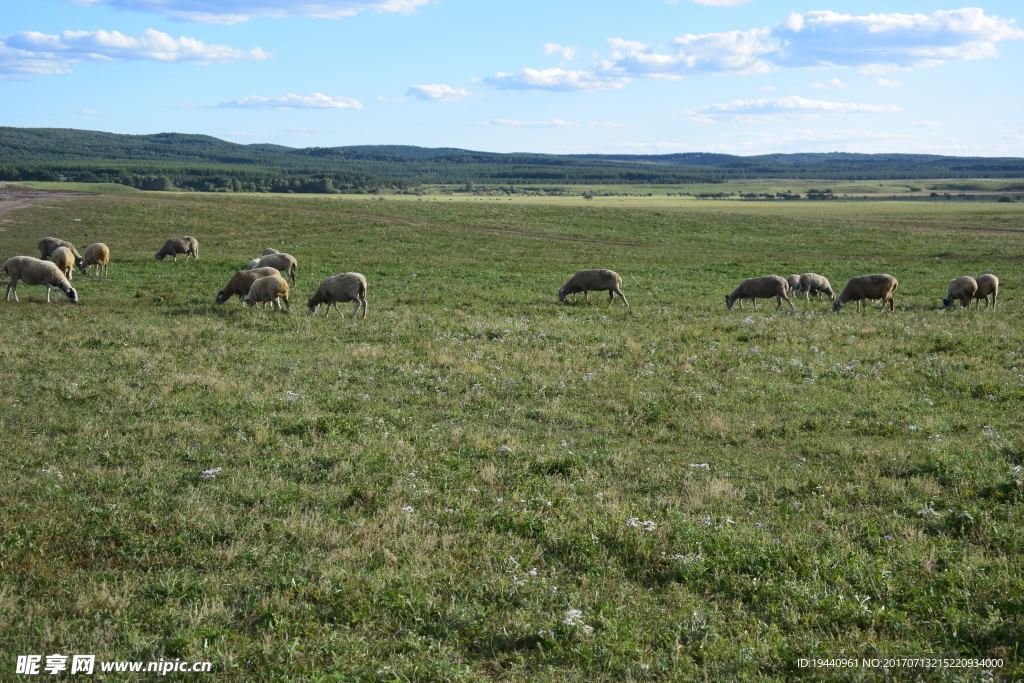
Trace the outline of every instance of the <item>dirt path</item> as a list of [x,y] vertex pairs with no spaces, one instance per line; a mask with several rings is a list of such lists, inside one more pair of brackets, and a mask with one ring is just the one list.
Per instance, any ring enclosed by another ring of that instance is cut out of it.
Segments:
[[[52,192],[33,190],[21,188],[10,188],[8,189],[0,189],[0,217],[12,210],[31,206],[38,203],[85,196],[95,196],[95,193],[68,192]],[[0,219],[6,222],[12,219]]]

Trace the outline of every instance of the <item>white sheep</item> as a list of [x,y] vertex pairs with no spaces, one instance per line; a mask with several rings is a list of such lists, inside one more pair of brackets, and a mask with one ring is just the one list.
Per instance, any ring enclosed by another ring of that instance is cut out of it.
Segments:
[[353,312],[354,319],[362,306],[362,317],[365,318],[367,310],[366,294],[367,288],[366,278],[361,273],[350,272],[325,278],[320,284],[317,290],[307,301],[307,306],[311,315],[315,315],[320,304],[326,304],[325,317],[329,316],[332,305],[340,316],[344,317],[336,305],[340,302],[356,301],[356,306]]
[[282,253],[277,250],[273,248],[269,247],[263,251],[263,256],[267,256],[268,255]]
[[789,288],[789,292],[796,292],[800,291],[800,284],[801,276],[798,274],[792,274],[786,278]]
[[7,287],[6,300],[10,301],[10,295],[14,293],[14,302],[18,301],[16,288],[19,281],[23,282],[27,285],[45,285],[47,289],[46,301],[51,304],[50,295],[52,289],[60,289],[72,303],[78,303],[78,294],[54,263],[26,256],[15,256],[6,260],[3,265],[3,270],[10,279]]
[[265,267],[256,269],[244,270],[237,271],[230,279],[226,286],[218,292],[215,299],[217,304],[223,304],[233,296],[237,295],[240,302],[244,303],[252,284],[258,279],[265,277],[281,274],[276,268]]
[[980,300],[985,299],[987,309],[989,305],[989,301],[988,296],[992,297],[991,302],[992,308],[996,309],[996,302],[999,286],[999,280],[997,276],[990,274],[985,274],[975,278],[978,288],[973,297],[979,301],[977,305],[980,309]]
[[[290,311],[288,282],[279,274],[256,279],[251,285],[246,302],[247,307],[253,307],[259,302],[272,302],[273,310],[280,310],[279,298],[284,300],[286,308]],[[261,305],[265,309],[265,303]]]
[[894,303],[893,294],[898,286],[897,279],[888,274],[874,274],[851,278],[834,302],[832,311],[836,312],[840,311],[848,301],[857,300],[857,312],[861,311],[861,302],[865,300],[881,300],[883,312],[888,301],[890,312],[894,312]]
[[45,259],[55,264],[69,281],[71,280],[75,265],[75,258],[71,251],[65,247],[58,247]]
[[739,301],[742,309],[742,299],[751,299],[756,310],[756,298],[777,298],[777,304],[776,311],[780,308],[783,301],[787,302],[795,312],[795,307],[787,295],[789,285],[786,279],[776,275],[771,275],[745,279],[731,294],[725,296],[727,310],[731,310],[735,302]]
[[962,307],[968,308],[978,288],[978,284],[974,278],[969,276],[963,276],[950,281],[947,291],[947,294],[943,301],[945,307],[949,307],[954,300],[960,300]]
[[277,269],[284,275],[288,275],[293,285],[295,281],[295,273],[297,269],[297,260],[288,253],[278,253],[266,255],[258,260],[256,267],[272,267]]
[[558,293],[559,302],[564,302],[568,295],[572,294],[575,303],[577,293],[583,292],[586,301],[590,301],[588,295],[589,291],[609,291],[609,306],[614,300],[615,295],[619,296],[624,304],[628,307],[628,301],[621,290],[622,278],[614,271],[606,269],[586,269],[578,272],[564,285],[560,289]]
[[173,238],[167,240],[162,248],[155,254],[155,258],[160,260],[164,259],[167,255],[172,255],[174,262],[178,254],[184,254],[186,259],[190,254],[196,260],[198,260],[198,240],[190,235],[185,237]]
[[110,258],[110,251],[106,244],[100,243],[94,243],[86,247],[83,259],[78,264],[80,269],[84,274],[88,274],[90,266],[95,266],[95,273],[97,276],[102,275],[107,275]]
[[831,301],[835,300],[836,296],[827,278],[815,273],[805,273],[800,276],[800,281],[798,291],[806,293],[806,299],[809,301],[811,295],[815,295],[818,299],[823,292]]
[[251,260],[248,265],[248,269],[251,270],[258,268],[260,259],[256,258]]

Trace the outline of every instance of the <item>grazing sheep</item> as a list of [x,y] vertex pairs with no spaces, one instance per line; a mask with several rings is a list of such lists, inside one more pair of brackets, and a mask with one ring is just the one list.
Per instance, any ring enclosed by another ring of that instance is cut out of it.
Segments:
[[979,301],[977,305],[980,309],[980,300],[985,299],[987,309],[989,305],[989,298],[990,294],[992,298],[992,308],[996,309],[996,302],[999,286],[999,280],[997,276],[990,274],[985,274],[975,278],[978,288],[974,294],[974,298]]
[[78,264],[80,269],[84,274],[88,274],[90,266],[95,266],[95,273],[97,276],[102,275],[107,275],[110,256],[110,251],[106,244],[100,243],[94,243],[86,247],[84,257]]
[[259,263],[260,259],[256,258],[257,259],[253,259],[249,262],[248,269],[251,270],[256,268],[259,267]]
[[365,318],[367,310],[366,294],[367,286],[366,278],[361,273],[349,272],[325,278],[320,284],[318,290],[307,300],[307,306],[311,315],[315,315],[320,304],[326,304],[325,317],[329,316],[332,305],[340,316],[344,317],[338,308],[337,303],[355,301],[356,306],[353,312],[353,318],[357,315],[362,306],[362,317]]
[[278,269],[283,275],[287,275],[294,286],[295,280],[295,273],[297,269],[297,260],[288,253],[280,253],[266,255],[259,259],[257,263],[257,267],[272,267]]
[[577,292],[584,292],[585,301],[589,301],[588,291],[609,291],[609,306],[613,302],[616,293],[628,308],[629,304],[621,290],[622,279],[615,271],[604,269],[586,269],[578,272],[558,291],[559,302],[564,302],[568,295],[572,293],[575,303]]
[[960,300],[962,307],[968,308],[978,289],[978,284],[975,279],[969,276],[964,276],[953,280],[949,283],[946,297],[943,300],[944,306],[948,308],[954,300]]
[[776,275],[771,275],[746,279],[730,294],[725,296],[727,310],[731,310],[735,302],[739,301],[742,309],[742,299],[751,299],[756,310],[756,298],[777,298],[777,311],[781,306],[782,302],[786,301],[795,312],[795,307],[787,295],[789,285],[786,279]]
[[883,312],[887,301],[890,307],[890,312],[894,312],[893,292],[897,289],[898,285],[897,279],[888,274],[876,274],[851,278],[834,302],[833,307],[834,312],[840,311],[848,301],[856,300],[858,313],[861,309],[861,301],[866,300],[881,300]]
[[178,254],[184,254],[186,259],[191,254],[195,260],[198,260],[198,242],[196,238],[189,236],[173,238],[167,240],[162,248],[155,254],[155,258],[160,260],[164,259],[167,255],[172,255],[174,262]]
[[[290,312],[289,293],[289,284],[281,275],[271,275],[255,280],[251,285],[246,302],[246,306],[253,307],[258,302],[272,302],[273,310],[280,310],[279,298],[283,299],[286,307]],[[265,309],[265,303],[261,306]]]
[[81,262],[82,257],[74,246],[69,242],[51,237],[43,237],[37,243],[37,247],[40,251],[41,255],[41,259],[45,260],[57,249],[61,247],[67,248],[72,254],[75,260],[76,264]]
[[253,270],[241,270],[236,272],[230,279],[226,286],[216,294],[216,304],[223,304],[233,296],[237,295],[240,302],[244,303],[252,284],[258,279],[265,277],[276,275],[280,276],[280,272],[274,268],[266,267]]
[[60,289],[72,303],[78,303],[78,296],[76,291],[54,263],[26,256],[15,256],[6,260],[3,265],[3,270],[10,279],[7,288],[6,300],[10,300],[10,295],[14,293],[14,302],[18,301],[16,289],[19,281],[23,282],[27,285],[45,285],[47,289],[46,301],[50,304],[50,294],[52,289]]
[[267,247],[263,252],[263,256],[264,256],[281,253],[277,250],[273,248]]
[[58,247],[46,259],[55,264],[69,281],[71,280],[75,264],[75,258],[71,251],[65,247]]
[[800,276],[800,281],[798,291],[806,293],[806,298],[808,301],[813,293],[818,299],[823,292],[831,301],[835,300],[836,296],[827,278],[823,276],[813,273],[805,273]]
[[786,278],[790,293],[800,291],[800,282],[801,276],[797,274],[792,274]]

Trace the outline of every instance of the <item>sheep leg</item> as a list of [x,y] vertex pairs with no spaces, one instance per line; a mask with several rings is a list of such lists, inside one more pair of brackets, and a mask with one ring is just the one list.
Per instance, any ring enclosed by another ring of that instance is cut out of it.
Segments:
[[368,301],[366,297],[364,296],[362,300],[362,305],[363,307],[362,314],[361,318],[365,319],[367,313],[368,305]]
[[615,292],[621,299],[626,306],[629,307],[628,300],[627,302],[626,298],[620,289],[616,288]]
[[17,302],[18,301],[16,291],[17,280],[13,280],[8,283],[7,287],[5,300],[9,302],[12,291],[14,294],[14,301]]
[[584,292],[585,302],[589,303],[589,290],[584,290]]
[[613,303],[615,294],[615,290],[611,289],[607,291],[609,291],[609,300],[608,304],[609,306]]
[[356,304],[353,313],[352,317],[355,318],[359,312],[362,305],[362,302],[358,299],[356,299]]

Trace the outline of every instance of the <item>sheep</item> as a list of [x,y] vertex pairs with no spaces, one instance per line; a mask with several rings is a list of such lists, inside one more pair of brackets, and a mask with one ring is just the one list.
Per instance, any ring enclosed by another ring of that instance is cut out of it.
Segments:
[[628,307],[628,302],[621,289],[622,279],[615,271],[604,269],[587,269],[577,272],[558,292],[559,302],[564,302],[568,295],[572,293],[575,303],[577,292],[583,292],[586,301],[590,301],[588,295],[589,291],[609,291],[609,306],[614,300],[615,295],[619,296],[624,304]]
[[735,302],[739,301],[742,309],[742,299],[751,299],[756,310],[756,298],[777,298],[777,311],[781,306],[783,301],[787,302],[795,312],[795,307],[787,295],[789,288],[788,281],[780,276],[773,275],[745,279],[731,294],[725,296],[727,310],[731,310]]
[[882,309],[884,312],[886,301],[889,305],[890,312],[894,312],[893,292],[897,289],[898,285],[897,279],[888,274],[875,274],[851,278],[834,302],[832,311],[836,312],[840,311],[848,301],[856,300],[858,313],[861,309],[861,301],[869,299],[882,301]]
[[800,282],[801,276],[797,274],[792,274],[786,278],[790,293],[800,291]]
[[216,304],[223,304],[233,296],[237,295],[240,302],[244,303],[247,296],[254,281],[260,278],[276,275],[280,276],[280,272],[274,268],[266,267],[253,270],[241,270],[236,272],[230,279],[226,286],[216,294]]
[[168,255],[172,255],[174,262],[178,254],[184,254],[186,259],[191,254],[195,260],[198,260],[198,242],[196,238],[189,236],[173,238],[167,240],[164,245],[155,255],[156,259],[162,260]]
[[948,308],[954,300],[960,300],[962,307],[968,308],[978,289],[978,284],[976,280],[969,276],[964,276],[953,280],[949,283],[946,297],[943,300],[944,306]]
[[307,300],[307,306],[311,315],[315,315],[320,304],[326,303],[325,317],[329,316],[332,305],[340,316],[344,317],[338,308],[337,303],[342,302],[356,301],[356,306],[353,312],[354,319],[362,306],[362,317],[365,318],[367,310],[366,294],[367,286],[366,278],[361,273],[350,272],[325,278],[320,284],[318,290]]
[[267,247],[263,252],[263,256],[264,256],[281,253],[277,250],[273,248]]
[[256,267],[272,267],[278,269],[283,275],[287,275],[294,286],[295,280],[295,272],[297,269],[297,260],[289,254],[285,253],[278,253],[266,255],[259,259]]
[[[257,302],[264,302],[270,301],[274,310],[280,310],[279,298],[283,299],[286,308],[290,311],[288,282],[281,275],[270,275],[256,280],[252,283],[245,303],[249,307],[254,307]],[[264,303],[262,307],[266,308]]]
[[51,237],[43,237],[37,243],[37,247],[40,251],[42,260],[46,260],[55,250],[61,247],[67,248],[72,254],[75,260],[76,264],[81,262],[82,256],[70,242]]
[[70,281],[72,276],[75,265],[75,258],[71,251],[65,247],[58,247],[46,259],[58,266],[63,275]]
[[[15,256],[6,260],[3,265],[3,270],[10,279],[7,288],[6,300],[10,301],[10,295],[14,293],[14,301],[18,302],[16,288],[19,281],[23,282],[27,285],[45,285],[47,289],[46,301],[50,303],[50,294],[52,289],[60,289],[72,303],[78,303],[78,296],[76,291],[54,263],[26,256]],[[56,303],[56,299],[51,303]]]
[[88,274],[90,266],[95,266],[95,273],[97,276],[102,275],[107,275],[110,257],[110,251],[106,244],[100,243],[94,243],[86,247],[84,256],[78,265],[83,274]]
[[823,292],[831,301],[835,300],[836,296],[827,278],[815,273],[805,273],[800,276],[800,281],[798,291],[805,293],[808,301],[813,293],[818,299]]
[[996,302],[999,286],[999,280],[997,276],[990,274],[985,274],[975,278],[978,286],[977,290],[974,294],[974,299],[979,300],[977,305],[980,309],[980,300],[985,299],[987,309],[989,305],[989,298],[990,294],[992,298],[992,308],[996,309]]
[[249,262],[248,269],[250,270],[257,269],[255,268],[259,267],[259,263],[260,259],[256,258],[257,259],[253,259]]

